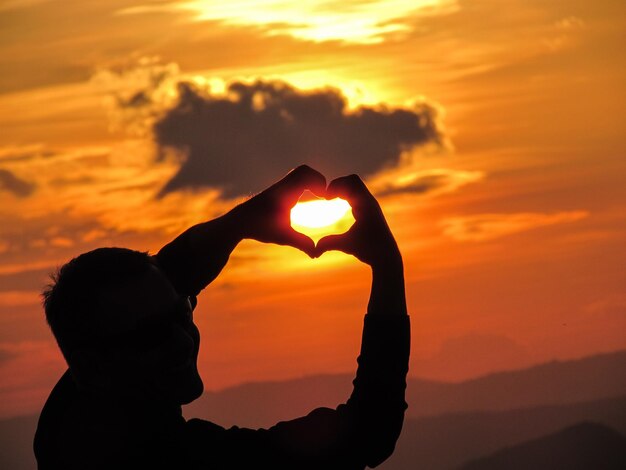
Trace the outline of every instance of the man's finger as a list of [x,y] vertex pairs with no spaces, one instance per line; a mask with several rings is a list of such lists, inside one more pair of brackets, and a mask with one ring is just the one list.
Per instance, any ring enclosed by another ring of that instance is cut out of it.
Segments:
[[357,174],[350,175],[338,178],[330,182],[326,192],[326,198],[331,199],[337,197],[343,198],[349,202],[356,216],[362,209],[372,204],[375,200],[364,183]]
[[315,244],[312,239],[305,235],[292,229],[285,233],[281,241],[280,240],[281,244],[289,245],[299,249],[307,254],[311,258],[315,257],[316,251]]
[[284,179],[284,184],[285,190],[292,194],[296,194],[298,198],[302,192],[307,189],[319,197],[324,197],[326,192],[326,179],[321,173],[306,165],[301,165],[290,172]]

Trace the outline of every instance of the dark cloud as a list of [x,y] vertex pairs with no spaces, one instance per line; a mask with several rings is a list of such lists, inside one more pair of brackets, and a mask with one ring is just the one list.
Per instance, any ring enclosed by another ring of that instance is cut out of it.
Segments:
[[156,122],[153,129],[156,143],[162,149],[174,149],[184,156],[180,169],[162,190],[162,194],[185,188],[214,187],[221,189],[226,198],[257,191],[274,181],[277,176],[302,163],[306,163],[320,170],[328,177],[355,172],[365,176],[397,164],[403,151],[428,143],[442,143],[442,135],[437,126],[437,114],[434,108],[425,104],[409,108],[383,106],[349,109],[345,97],[337,90],[328,88],[305,92],[281,81],[258,81],[251,84],[237,82],[230,84],[225,95],[212,95],[187,82],[178,83],[179,101]]
[[27,197],[36,189],[34,184],[21,179],[8,170],[4,169],[0,169],[0,191],[7,191],[19,197]]

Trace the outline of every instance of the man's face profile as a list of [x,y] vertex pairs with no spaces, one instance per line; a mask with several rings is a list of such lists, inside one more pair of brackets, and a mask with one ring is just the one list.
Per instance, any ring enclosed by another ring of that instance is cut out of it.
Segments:
[[98,350],[102,352],[98,359],[103,364],[98,370],[115,394],[136,398],[185,404],[200,396],[203,390],[203,385],[197,369],[197,358],[199,347],[199,332],[193,321],[193,306],[187,297],[180,297],[164,274],[155,266],[151,266],[142,276],[122,284],[103,287],[97,300],[99,309],[106,313],[98,327],[102,332],[102,343]]

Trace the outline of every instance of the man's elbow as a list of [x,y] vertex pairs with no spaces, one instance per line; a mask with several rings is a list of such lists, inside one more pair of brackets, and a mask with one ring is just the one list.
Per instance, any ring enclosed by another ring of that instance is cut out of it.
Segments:
[[368,457],[367,461],[367,465],[370,469],[376,467],[385,461],[394,453],[396,441],[392,442],[388,442],[385,446],[380,446]]
[[402,428],[404,415],[403,414],[393,419],[385,419],[378,422],[377,425],[369,430],[368,435],[364,440],[366,455],[366,462],[369,468],[373,468],[379,465],[390,457],[393,453]]

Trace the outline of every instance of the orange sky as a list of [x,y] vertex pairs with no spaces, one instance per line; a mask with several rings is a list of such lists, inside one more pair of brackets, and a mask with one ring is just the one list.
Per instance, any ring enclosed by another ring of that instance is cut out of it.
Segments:
[[[187,82],[218,97],[232,81],[283,80],[300,92],[331,86],[347,99],[346,116],[365,104],[378,110],[407,109],[436,116],[440,140],[408,148],[394,161],[367,175],[366,181],[379,198],[404,255],[413,340],[410,375],[455,381],[492,371],[626,347],[626,208],[625,67],[624,40],[626,4],[616,0],[590,2],[515,0],[503,3],[496,0],[301,2],[231,2],[203,1],[127,2],[11,0],[0,5],[0,227],[0,417],[37,411],[64,366],[44,320],[38,296],[49,272],[72,257],[99,246],[114,245],[154,251],[189,225],[222,213],[241,199],[210,186],[156,195],[179,170],[182,162],[169,154],[159,161],[155,123],[177,105],[179,82]],[[369,285],[369,270],[350,257],[331,253],[316,261],[290,249],[245,242],[239,246],[221,277],[200,296],[197,319],[202,335],[200,366],[208,390],[242,382],[354,370]],[[122,106],[140,91],[149,98],[143,106]],[[336,165],[318,157],[328,178],[339,176]],[[250,174],[260,170],[260,162],[249,162]]]

